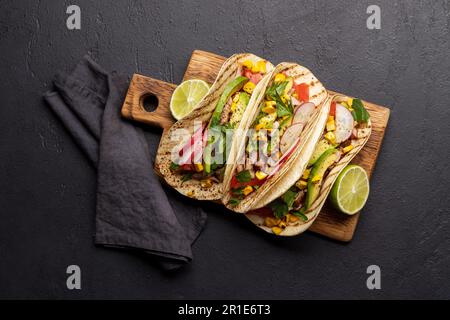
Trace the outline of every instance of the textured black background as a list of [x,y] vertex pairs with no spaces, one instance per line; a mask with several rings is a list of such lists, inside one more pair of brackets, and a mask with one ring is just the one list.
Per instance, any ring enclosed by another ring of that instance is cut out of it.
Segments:
[[[79,32],[66,29],[66,7],[73,2],[52,0],[33,1],[0,0],[0,94],[0,298],[398,298],[450,298],[450,238],[449,197],[450,79],[450,1],[324,1],[125,1],[72,1],[82,8],[82,28]],[[226,215],[216,207],[210,207],[208,225],[194,247],[195,258],[192,264],[174,274],[161,272],[151,261],[120,251],[97,248],[93,245],[95,198],[95,172],[65,130],[44,103],[41,94],[51,86],[51,79],[57,70],[69,71],[86,52],[107,69],[130,75],[136,72],[179,83],[193,49],[204,49],[224,55],[245,51],[260,55],[274,62],[296,61],[310,68],[327,87],[390,107],[393,112],[372,182],[371,196],[363,213],[353,242],[345,245],[309,233],[293,239],[275,239],[260,232],[240,217]],[[82,268],[82,291],[67,291],[65,268],[76,263]],[[371,291],[366,288],[366,267],[372,264],[380,265],[382,272],[382,290]],[[371,4],[379,4],[382,15],[382,30],[368,30],[366,8]]]

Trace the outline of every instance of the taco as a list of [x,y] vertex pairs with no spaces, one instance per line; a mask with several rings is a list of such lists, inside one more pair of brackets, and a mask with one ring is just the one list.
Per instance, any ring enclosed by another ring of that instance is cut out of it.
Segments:
[[223,184],[227,160],[233,148],[234,132],[247,124],[246,120],[250,111],[248,107],[252,105],[260,90],[267,80],[263,77],[273,71],[273,65],[269,62],[252,54],[243,53],[234,55],[225,61],[214,83],[207,94],[191,113],[181,120],[175,123],[161,139],[155,162],[155,166],[163,176],[167,183],[181,193],[192,198],[202,200],[219,200],[223,194]]
[[256,107],[251,108],[252,113],[248,119],[248,129],[244,137],[236,141],[240,145],[232,151],[237,152],[233,157],[235,164],[227,166],[224,194],[222,201],[228,208],[236,212],[245,213],[264,195],[265,201],[271,201],[283,194],[286,190],[270,188],[287,174],[293,184],[300,177],[303,163],[298,161],[300,152],[307,143],[322,109],[327,109],[328,94],[324,87],[314,75],[307,69],[295,63],[280,63],[274,70],[266,84],[254,102]]
[[303,170],[300,178],[294,183],[281,180],[271,188],[279,188],[286,191],[281,196],[269,203],[262,201],[254,205],[252,209],[259,209],[251,211],[246,216],[257,226],[270,233],[283,236],[292,236],[302,233],[310,227],[320,212],[335,181],[340,173],[360,151],[369,139],[371,132],[371,124],[370,117],[361,100],[339,95],[330,98],[331,102],[329,112],[322,116],[322,122],[318,122],[315,131],[319,133],[319,139],[310,139],[310,145],[305,148],[305,154],[309,152],[308,148],[313,150],[312,154],[307,161],[307,168]]

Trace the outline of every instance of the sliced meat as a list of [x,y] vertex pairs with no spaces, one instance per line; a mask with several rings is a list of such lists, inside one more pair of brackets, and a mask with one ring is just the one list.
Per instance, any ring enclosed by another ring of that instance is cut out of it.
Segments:
[[302,190],[303,191],[299,191],[294,201],[294,202],[293,206],[295,210],[299,210],[302,206],[303,200],[305,196],[305,192]]
[[222,112],[220,119],[220,124],[222,125],[228,122],[229,122],[230,117],[231,113],[232,98],[230,97],[223,109]]

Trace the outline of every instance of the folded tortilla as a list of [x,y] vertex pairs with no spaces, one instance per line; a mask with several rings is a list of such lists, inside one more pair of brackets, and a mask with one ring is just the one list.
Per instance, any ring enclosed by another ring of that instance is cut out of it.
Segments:
[[[172,162],[172,151],[178,149],[192,137],[196,129],[194,123],[202,122],[208,124],[211,118],[221,96],[225,89],[227,84],[241,74],[244,62],[249,60],[256,63],[258,61],[266,61],[263,59],[250,53],[244,53],[240,54],[235,54],[225,61],[208,93],[190,114],[178,121],[162,136],[156,157],[155,164],[155,168],[160,172],[167,183],[183,195],[200,200],[218,200],[222,198],[223,194],[223,181],[215,182],[210,186],[206,187],[202,187],[200,180],[192,179],[184,182],[183,176],[174,172],[170,169]],[[237,125],[237,130],[242,130],[247,124],[247,119],[252,113],[251,107],[258,97],[260,90],[264,87],[274,66],[267,61],[267,71],[266,76],[262,78],[256,86],[244,111],[240,121]],[[236,148],[235,143],[235,139],[233,138],[227,163],[233,163],[232,157],[237,153],[232,151]],[[227,170],[225,169],[224,181],[226,178]]]
[[[304,67],[294,63],[285,62],[276,66],[264,87],[255,99],[254,104],[248,111],[252,112],[247,119],[247,131],[256,118],[260,109],[260,105],[264,102],[266,91],[273,83],[277,74],[282,73],[289,77],[293,78],[295,84],[306,83],[309,87],[309,102],[315,103],[315,109],[313,114],[303,129],[300,135],[300,142],[294,151],[280,169],[254,192],[247,196],[235,206],[231,201],[232,197],[231,192],[231,182],[238,164],[230,164],[227,168],[224,183],[224,194],[222,200],[223,204],[228,208],[236,212],[245,213],[253,208],[263,206],[280,196],[294,183],[300,178],[309,158],[302,150],[310,145],[309,141],[312,134],[316,134],[317,122],[322,123],[324,119],[319,119],[324,114],[328,114],[329,104],[328,93],[320,81],[313,75],[311,71]],[[233,157],[234,160],[241,158],[245,152],[247,142],[245,138],[234,140],[238,145],[233,151],[237,153]]]
[[[369,118],[365,128],[358,129],[356,133],[356,138],[352,139],[353,149],[347,153],[333,166],[324,179],[318,196],[305,213],[307,220],[303,221],[300,219],[293,223],[289,223],[279,235],[282,236],[294,236],[302,233],[308,229],[313,223],[319,214],[331,190],[334,183],[341,172],[361,150],[370,138],[371,130],[371,123]],[[323,133],[329,112],[329,108],[323,108],[307,146],[302,149],[298,159],[297,168],[293,166],[289,168],[289,174],[272,186],[268,192],[276,192],[278,189],[286,191],[292,187],[302,175],[307,166],[310,157]],[[245,216],[260,228],[269,233],[273,233],[272,229],[264,224],[265,217],[259,214],[253,214],[251,211]],[[329,106],[333,102],[344,102],[350,98],[342,95],[334,95],[329,98]],[[262,195],[257,203],[256,201],[250,209],[253,210],[266,206],[270,201],[266,201]],[[295,179],[291,179],[290,174],[295,175]],[[295,172],[298,168],[302,168],[300,172]]]

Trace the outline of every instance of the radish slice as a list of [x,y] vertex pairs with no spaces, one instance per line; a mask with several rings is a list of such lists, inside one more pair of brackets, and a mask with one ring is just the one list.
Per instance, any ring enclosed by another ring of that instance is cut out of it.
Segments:
[[291,97],[291,102],[294,107],[299,106],[301,103],[299,100],[294,97]]
[[297,124],[295,123],[302,124],[304,127],[311,117],[315,109],[315,104],[311,102],[306,102],[308,103],[304,103],[298,107],[294,114],[293,123]]
[[269,174],[266,178],[267,181],[269,179],[277,173],[285,162],[287,162],[287,161],[294,151],[299,144],[301,139],[297,138],[292,145],[291,145],[286,153],[282,155],[282,156],[278,162],[272,167]]
[[188,140],[179,152],[179,156],[182,157],[178,160],[180,165],[186,164],[190,164],[193,159],[195,153],[196,155],[197,151],[199,150],[195,148],[201,148],[202,146],[202,141],[203,139],[202,132],[205,125],[202,122],[202,126],[197,129],[194,133]]
[[282,154],[285,154],[289,149],[292,144],[297,140],[295,139],[299,137],[303,129],[304,125],[301,123],[296,123],[287,128],[287,129],[284,133],[280,141],[280,150]]
[[340,104],[336,104],[336,111],[335,120],[336,130],[335,134],[336,138],[336,143],[340,143],[348,139],[352,135],[353,127],[353,117],[350,111],[345,107]]

